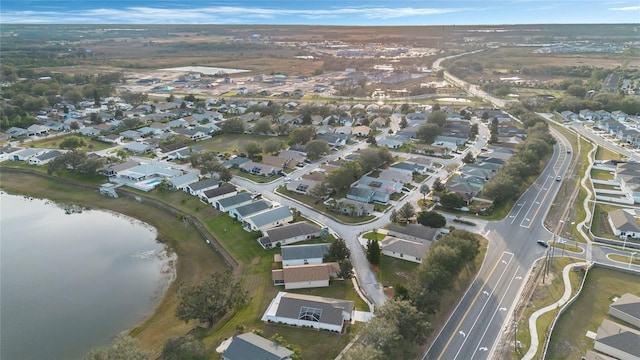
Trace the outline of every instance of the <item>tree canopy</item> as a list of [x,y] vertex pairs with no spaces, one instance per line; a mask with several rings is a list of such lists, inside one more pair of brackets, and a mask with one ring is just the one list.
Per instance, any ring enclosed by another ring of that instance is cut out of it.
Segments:
[[194,319],[207,324],[210,327],[237,305],[245,304],[248,299],[248,295],[247,291],[243,289],[241,285],[233,280],[231,272],[226,272],[221,274],[213,274],[202,282],[194,285],[181,284],[178,291],[178,305],[176,309],[176,316],[181,320],[187,322]]

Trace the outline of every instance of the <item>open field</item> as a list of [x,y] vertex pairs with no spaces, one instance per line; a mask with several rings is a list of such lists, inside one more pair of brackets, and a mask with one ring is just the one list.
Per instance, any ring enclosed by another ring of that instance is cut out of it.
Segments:
[[579,359],[588,349],[593,349],[594,341],[586,337],[586,331],[596,331],[604,319],[615,320],[607,314],[614,297],[618,297],[627,292],[640,296],[640,276],[602,268],[594,267],[588,274],[584,288],[578,299],[560,317],[552,334],[547,358],[552,360],[569,359]]

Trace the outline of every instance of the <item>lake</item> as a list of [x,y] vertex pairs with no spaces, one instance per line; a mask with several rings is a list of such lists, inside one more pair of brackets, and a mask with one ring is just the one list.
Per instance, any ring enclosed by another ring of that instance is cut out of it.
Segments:
[[92,348],[108,344],[119,333],[133,327],[150,315],[173,278],[175,257],[168,256],[163,245],[156,241],[156,229],[137,220],[114,213],[83,209],[76,206],[64,206],[45,200],[28,198],[0,192],[0,317],[1,321],[0,356],[3,360],[20,359],[81,359]]

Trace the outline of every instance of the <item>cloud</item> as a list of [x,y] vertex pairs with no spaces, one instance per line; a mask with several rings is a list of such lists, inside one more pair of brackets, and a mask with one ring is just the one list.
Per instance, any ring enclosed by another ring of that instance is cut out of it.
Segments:
[[467,10],[459,8],[428,8],[406,7],[402,8],[384,7],[339,7],[324,9],[283,9],[263,7],[229,6],[219,6],[192,8],[169,7],[165,6],[161,7],[133,6],[121,9],[111,8],[97,8],[67,11],[51,9],[20,11],[5,9],[1,16],[1,21],[5,23],[40,23],[44,22],[55,23],[170,23],[253,23],[266,20],[302,18],[319,21],[332,19],[341,18],[348,22],[358,18],[382,20],[445,14]]
[[618,11],[640,11],[640,5],[639,6],[617,7],[619,8],[609,8],[609,10]]

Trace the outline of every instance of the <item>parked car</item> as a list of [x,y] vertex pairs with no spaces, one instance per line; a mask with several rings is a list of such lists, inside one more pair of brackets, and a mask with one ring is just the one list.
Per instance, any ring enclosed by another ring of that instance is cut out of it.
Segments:
[[538,240],[537,243],[542,246],[546,248],[550,245],[546,242],[542,240]]

